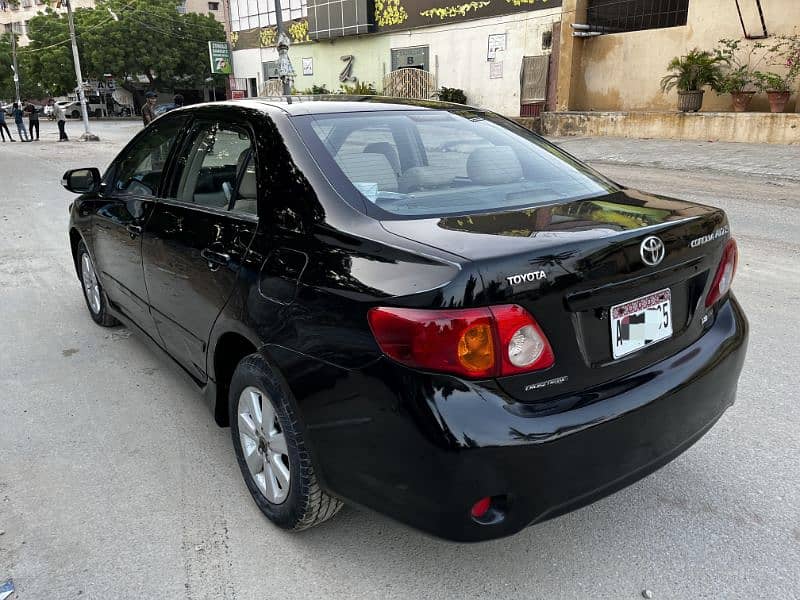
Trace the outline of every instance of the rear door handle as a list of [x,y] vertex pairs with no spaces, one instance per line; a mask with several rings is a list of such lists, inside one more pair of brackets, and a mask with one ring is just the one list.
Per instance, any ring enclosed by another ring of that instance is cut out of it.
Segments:
[[126,228],[132,239],[135,239],[136,237],[141,235],[143,230],[141,226],[129,224]]
[[206,248],[201,251],[202,258],[206,260],[210,269],[212,270],[216,270],[221,266],[227,266],[231,259],[230,254],[216,251]]

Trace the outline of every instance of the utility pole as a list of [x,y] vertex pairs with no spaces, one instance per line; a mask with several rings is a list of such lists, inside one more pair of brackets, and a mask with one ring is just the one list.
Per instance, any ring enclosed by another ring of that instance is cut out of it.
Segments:
[[74,64],[77,81],[77,92],[81,107],[82,117],[85,131],[80,139],[84,141],[99,141],[99,137],[90,131],[86,101],[83,85],[83,81],[76,38],[74,25],[73,14],[70,0],[64,0],[67,8],[68,19]]
[[12,23],[11,30],[12,57],[13,71],[13,79],[15,84],[16,98],[17,105],[21,105],[19,74],[17,59],[16,36],[15,23]]
[[278,69],[283,85],[283,94],[288,97],[291,95],[292,82],[295,74],[288,55],[290,41],[284,30],[281,4],[281,0],[275,0],[277,38],[278,64]]

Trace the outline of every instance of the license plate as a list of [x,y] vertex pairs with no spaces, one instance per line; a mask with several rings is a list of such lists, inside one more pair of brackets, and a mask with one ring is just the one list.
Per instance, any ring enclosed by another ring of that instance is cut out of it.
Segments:
[[611,329],[612,351],[614,359],[619,358],[668,338],[672,336],[671,301],[670,289],[665,289],[621,304],[616,305],[611,308]]

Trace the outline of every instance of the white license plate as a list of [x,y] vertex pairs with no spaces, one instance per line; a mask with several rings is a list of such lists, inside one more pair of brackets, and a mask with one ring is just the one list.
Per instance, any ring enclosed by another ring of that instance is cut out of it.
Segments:
[[666,289],[620,304],[611,307],[611,336],[613,357],[616,359],[668,338],[672,336],[671,299],[670,289]]

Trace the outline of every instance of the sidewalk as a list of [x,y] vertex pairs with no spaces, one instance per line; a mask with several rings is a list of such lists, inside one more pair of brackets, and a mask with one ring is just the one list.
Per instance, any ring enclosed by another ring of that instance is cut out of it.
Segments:
[[551,141],[582,160],[594,163],[618,164],[686,171],[709,171],[744,176],[800,181],[800,147],[790,145],[687,141],[656,139],[642,139],[599,137],[547,137]]

